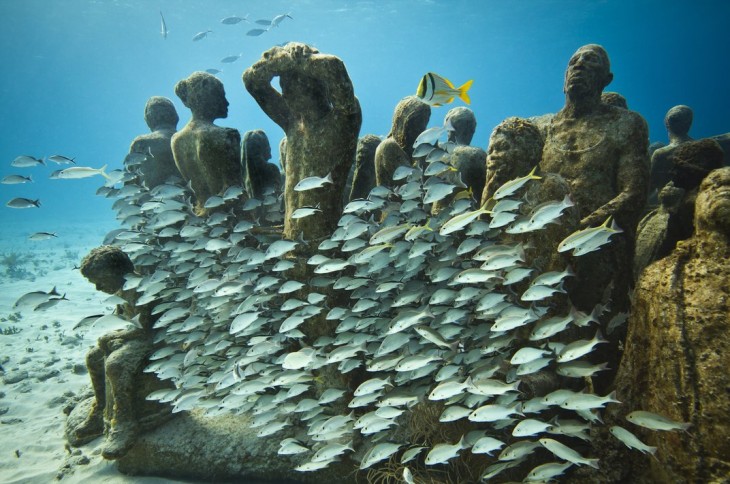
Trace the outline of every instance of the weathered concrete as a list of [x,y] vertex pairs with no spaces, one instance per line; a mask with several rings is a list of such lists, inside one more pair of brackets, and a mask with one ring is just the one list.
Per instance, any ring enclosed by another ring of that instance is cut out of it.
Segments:
[[372,188],[376,187],[375,164],[375,156],[377,148],[381,142],[380,137],[370,134],[360,137],[358,144],[351,188],[349,193],[348,200],[366,198]]
[[146,103],[144,117],[145,121],[152,132],[136,137],[131,144],[129,153],[141,153],[149,155],[141,164],[140,169],[143,183],[150,189],[165,182],[171,176],[181,176],[176,166],[171,147],[171,140],[176,131],[179,118],[172,102],[167,98],[159,96],[153,96]]
[[281,177],[279,169],[273,164],[268,162],[271,158],[271,147],[268,138],[263,130],[248,131],[244,134],[241,149],[242,158],[241,163],[243,170],[245,187],[249,197],[254,198],[262,198],[267,191],[280,189]]
[[[283,47],[275,47],[263,53],[262,58],[244,72],[243,79],[246,88],[266,114],[284,130],[287,138],[284,237],[292,240],[302,233],[306,239],[315,239],[329,235],[336,225],[342,210],[342,194],[349,169],[354,159],[362,116],[359,103],[354,94],[352,83],[342,61],[335,56],[324,54],[309,46],[298,43],[290,43]],[[305,191],[295,191],[294,187],[303,179],[312,176],[324,177],[330,173],[332,178],[332,186]],[[319,205],[323,215],[316,224],[309,220],[292,219],[291,214],[299,207]],[[273,77],[279,77],[282,91],[278,92],[271,84]]]
[[242,186],[243,182],[240,163],[240,133],[235,129],[216,126],[213,122],[215,119],[228,117],[228,106],[223,85],[216,77],[204,72],[195,72],[190,76],[175,85],[175,93],[192,112],[192,117],[186,126],[172,137],[172,148],[177,166],[184,179],[190,182],[196,197],[196,205],[198,212],[204,212],[202,207],[210,196],[221,193],[228,187],[234,185]]

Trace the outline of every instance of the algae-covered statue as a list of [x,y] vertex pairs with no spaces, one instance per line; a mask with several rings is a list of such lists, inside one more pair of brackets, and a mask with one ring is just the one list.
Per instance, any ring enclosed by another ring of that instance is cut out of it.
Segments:
[[390,186],[393,182],[392,177],[398,166],[408,166],[412,164],[413,145],[417,138],[426,128],[430,119],[431,109],[429,105],[423,102],[417,96],[408,96],[398,103],[393,114],[391,130],[385,140],[381,142],[376,151],[375,158],[376,185]]
[[506,119],[496,126],[491,135],[486,160],[486,181],[481,198],[482,202],[489,200],[500,186],[510,180],[527,175],[540,161],[544,144],[541,134],[536,125],[524,118],[512,117]]
[[[274,47],[263,53],[261,58],[244,72],[243,79],[246,88],[266,114],[284,130],[287,140],[284,236],[292,239],[302,232],[306,239],[324,237],[334,229],[342,209],[342,194],[348,173],[354,159],[362,116],[360,107],[344,64],[338,57],[321,53],[312,47],[299,43],[290,43],[283,47]],[[325,218],[316,224],[311,221],[291,218],[292,213],[300,207],[320,205]],[[302,191],[294,191],[295,186],[303,179],[314,176],[325,178],[329,175],[333,186]],[[271,84],[274,77],[279,77],[281,92],[277,91]]]
[[179,117],[173,104],[169,99],[159,96],[153,96],[146,102],[144,117],[146,123],[152,132],[136,137],[131,144],[129,152],[147,155],[140,165],[140,169],[143,183],[150,189],[165,182],[169,177],[174,175],[179,176],[179,172],[176,166],[171,147],[171,138],[175,134]]
[[[579,213],[580,221],[578,228],[595,227],[605,223],[610,217],[624,232],[614,238],[610,248],[576,259],[573,267],[577,276],[568,287],[571,300],[581,309],[590,310],[605,297],[604,292],[610,287],[611,308],[615,312],[626,311],[628,307],[628,292],[631,282],[631,264],[635,231],[646,202],[649,172],[647,123],[638,113],[601,102],[601,91],[613,80],[608,55],[602,46],[590,44],[579,48],[570,59],[565,75],[564,90],[566,101],[564,107],[544,125],[545,143],[539,167],[542,173],[555,173],[565,179],[570,187],[570,196]],[[591,284],[581,283],[591,279]]]
[[694,139],[688,135],[691,127],[693,119],[693,111],[689,106],[683,105],[678,105],[671,108],[665,115],[664,122],[667,132],[669,140],[669,144],[654,151],[651,157],[650,193],[654,194],[668,183],[671,178],[670,171],[672,167],[672,157],[677,148],[683,144]]
[[485,185],[486,171],[485,163],[486,153],[481,147],[469,146],[477,126],[476,117],[471,109],[464,107],[457,107],[448,111],[445,117],[445,125],[451,125],[454,129],[449,131],[447,140],[457,144],[450,156],[450,163],[458,170],[462,180],[471,191],[476,202],[480,206],[481,196]]
[[242,160],[241,162],[244,173],[244,177],[245,187],[249,197],[261,199],[266,192],[278,189],[281,183],[281,178],[279,170],[274,164],[268,162],[271,157],[271,147],[267,136],[263,130],[254,130],[245,132],[243,139],[241,151],[242,153]]
[[[120,296],[128,302],[119,306],[122,316],[130,320],[136,315],[140,327],[128,330],[113,331],[99,338],[98,345],[89,351],[86,360],[94,395],[87,413],[70,417],[67,426],[67,437],[71,445],[80,446],[105,433],[106,441],[102,449],[102,455],[108,459],[117,459],[123,456],[134,444],[141,431],[151,429],[163,422],[170,413],[168,406],[145,400],[145,396],[151,391],[164,386],[153,375],[142,373],[153,347],[151,328],[152,322],[149,310],[134,306],[136,295],[134,290],[124,292],[125,275],[134,272],[133,264],[127,255],[119,248],[112,246],[103,246],[93,250],[82,260],[81,273],[101,291]],[[85,411],[87,407],[79,405],[79,411]]]
[[726,482],[730,474],[730,400],[726,397],[730,384],[730,354],[728,350],[730,330],[730,202],[730,168],[724,167],[711,172],[703,181],[696,199],[695,221],[696,231],[693,237],[680,243],[669,256],[648,266],[639,280],[635,293],[625,351],[617,378],[618,398],[626,404],[622,411],[644,410],[657,413],[676,421],[691,423],[688,432],[643,432],[635,427],[630,428],[648,444],[659,448],[654,459],[648,459],[650,468],[647,482]]
[[186,79],[179,81],[175,87],[175,93],[192,113],[192,117],[186,126],[172,137],[172,148],[177,166],[184,179],[189,182],[196,197],[196,205],[199,212],[210,196],[222,193],[229,186],[242,185],[242,179],[240,161],[240,134],[236,129],[220,127],[212,123],[215,119],[228,117],[228,104],[222,82],[213,75],[203,72],[195,72]]
[[381,143],[381,139],[377,136],[370,134],[359,138],[351,187],[350,191],[347,195],[347,200],[361,199],[366,198],[372,189],[376,186],[375,165],[375,155],[377,148]]

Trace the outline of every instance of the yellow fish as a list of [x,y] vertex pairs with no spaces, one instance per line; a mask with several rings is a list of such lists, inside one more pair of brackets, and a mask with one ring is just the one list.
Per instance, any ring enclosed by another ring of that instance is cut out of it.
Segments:
[[467,93],[474,80],[469,80],[459,88],[455,88],[452,82],[434,73],[428,72],[420,81],[417,91],[417,96],[426,103],[433,106],[439,106],[453,102],[455,96],[459,96],[466,104],[470,104],[470,99]]

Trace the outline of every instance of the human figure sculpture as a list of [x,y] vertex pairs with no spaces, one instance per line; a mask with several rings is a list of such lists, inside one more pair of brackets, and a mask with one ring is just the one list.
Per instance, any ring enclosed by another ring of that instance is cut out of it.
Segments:
[[426,129],[430,118],[431,110],[430,106],[415,96],[408,96],[400,101],[396,106],[393,116],[391,129],[385,140],[381,142],[376,151],[375,158],[376,185],[393,186],[392,177],[398,166],[408,166],[412,164],[413,145],[418,136]]
[[481,198],[482,204],[490,199],[501,185],[515,178],[527,175],[539,162],[541,158],[544,144],[542,136],[537,126],[525,118],[511,117],[506,119],[494,128],[491,135],[486,160],[486,181]]
[[606,91],[601,94],[601,101],[605,104],[607,104],[615,107],[619,107],[624,109],[628,109],[627,101],[624,96],[616,92]]
[[617,398],[623,402],[622,415],[637,409],[657,413],[675,421],[691,423],[688,432],[644,432],[636,426],[632,428],[646,444],[659,447],[654,459],[647,459],[641,470],[650,473],[640,482],[724,482],[730,474],[730,441],[727,436],[730,428],[730,399],[725,397],[730,384],[728,341],[730,333],[730,262],[730,168],[724,167],[711,172],[702,182],[696,199],[695,222],[696,232],[690,239],[680,242],[670,255],[648,266],[644,271],[636,287],[624,352],[616,382]]
[[241,163],[245,173],[244,178],[245,187],[249,197],[261,199],[266,192],[279,189],[281,181],[279,169],[273,164],[268,162],[271,157],[271,149],[268,138],[263,130],[254,130],[245,133],[243,138],[241,150],[242,154],[242,159]]
[[164,386],[154,376],[142,373],[148,357],[153,348],[151,325],[152,320],[149,310],[144,308],[134,308],[135,290],[123,291],[124,276],[135,271],[131,261],[120,248],[112,246],[103,246],[91,251],[82,262],[80,270],[87,279],[96,285],[97,290],[118,295],[130,302],[120,307],[120,315],[129,319],[136,315],[141,327],[127,330],[119,330],[108,333],[99,338],[97,346],[91,349],[87,355],[86,360],[94,394],[94,401],[86,418],[67,432],[71,445],[81,445],[105,433],[106,441],[102,449],[102,455],[108,459],[117,459],[123,456],[134,444],[141,430],[151,428],[163,422],[170,413],[169,407],[144,400],[145,394]]
[[459,145],[470,145],[477,126],[476,118],[472,110],[466,107],[461,106],[450,109],[447,113],[444,120],[444,125],[450,124],[454,129],[448,132],[448,140]]
[[222,82],[213,75],[203,72],[195,72],[186,79],[179,81],[175,87],[175,93],[192,113],[192,117],[185,127],[172,137],[172,148],[177,166],[184,179],[190,183],[196,198],[196,211],[204,212],[203,206],[210,196],[222,193],[227,187],[236,185],[242,186],[242,178],[240,160],[240,134],[236,129],[220,127],[212,123],[215,119],[228,117],[228,103]]
[[[448,131],[448,141],[458,144],[450,155],[450,162],[458,171],[462,180],[471,191],[475,201],[479,206],[484,187],[486,175],[486,152],[478,147],[470,146],[477,124],[475,115],[471,109],[464,107],[457,107],[448,111],[445,117],[444,125],[450,125],[455,129]],[[448,204],[453,196],[443,200]]]
[[669,140],[669,144],[654,151],[651,157],[650,194],[654,194],[670,181],[671,177],[669,172],[672,166],[672,156],[676,149],[682,144],[694,139],[688,135],[691,127],[693,119],[693,111],[689,106],[683,105],[678,105],[671,108],[665,115],[664,122],[667,132]]
[[[646,122],[639,114],[601,102],[601,93],[613,78],[607,53],[600,45],[590,44],[578,49],[570,59],[565,76],[564,90],[566,101],[564,107],[551,118],[545,129],[546,139],[539,167],[541,173],[556,173],[566,180],[570,188],[570,196],[579,213],[580,221],[576,229],[599,226],[611,217],[624,233],[613,237],[611,245],[602,250],[572,259],[577,277],[566,285],[571,300],[580,309],[589,311],[602,300],[605,288],[611,288],[611,309],[616,312],[628,310],[628,293],[631,281],[631,264],[636,226],[646,203],[649,168],[648,157],[648,131]],[[591,279],[592,284],[582,283]]]
[[180,174],[176,166],[171,147],[171,138],[175,134],[179,117],[173,104],[169,99],[159,96],[152,96],[145,105],[144,120],[152,132],[136,137],[131,144],[129,153],[142,153],[149,156],[141,163],[140,170],[144,184],[149,190],[165,182],[171,176],[179,176]]
[[[274,47],[263,53],[262,58],[244,72],[243,79],[246,88],[266,114],[284,130],[287,139],[284,237],[292,239],[303,233],[305,239],[325,237],[334,229],[342,211],[342,194],[349,169],[354,159],[362,117],[360,106],[343,62],[335,56],[323,54],[311,47],[300,43],[289,43],[284,47]],[[297,208],[318,205],[325,215],[321,223],[313,223],[305,219],[292,219],[291,215]],[[302,191],[293,190],[300,181],[311,176],[325,178],[331,176],[332,186]],[[278,75],[281,88],[281,93],[271,86],[271,80]]]
[[377,136],[369,134],[359,138],[358,144],[352,181],[351,189],[348,195],[348,200],[362,199],[367,197],[371,190],[376,186],[375,165],[375,156],[377,148],[381,144],[381,139]]

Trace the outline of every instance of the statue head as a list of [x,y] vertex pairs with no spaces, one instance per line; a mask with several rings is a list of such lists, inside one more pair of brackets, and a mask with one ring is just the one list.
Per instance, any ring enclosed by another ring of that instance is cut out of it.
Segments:
[[176,129],[179,118],[173,103],[168,98],[160,96],[152,96],[147,102],[145,106],[144,119],[149,128],[153,131],[164,128],[171,129]]
[[535,166],[541,160],[544,142],[537,126],[524,118],[511,117],[506,119],[495,127],[490,137],[487,159],[487,164],[498,164],[527,163],[531,166]]
[[701,183],[695,204],[695,226],[698,234],[702,232],[717,232],[723,234],[726,240],[730,240],[730,167],[722,167],[711,172]]
[[112,295],[122,289],[125,283],[125,276],[130,273],[134,272],[134,267],[129,257],[119,247],[113,246],[102,246],[94,249],[82,260],[80,270],[83,276],[97,287],[96,289]]
[[579,48],[570,58],[565,75],[564,92],[573,99],[599,97],[604,88],[612,81],[613,75],[610,71],[610,61],[604,48],[596,44],[589,44]]
[[601,94],[601,101],[605,104],[625,109],[629,109],[628,108],[627,102],[624,96],[616,92],[606,91]]
[[678,105],[673,107],[666,113],[664,121],[665,126],[669,133],[679,136],[687,136],[691,127],[693,119],[693,111],[689,106],[683,105]]
[[449,132],[448,140],[461,145],[468,145],[471,143],[477,124],[475,116],[472,110],[466,107],[455,107],[447,112],[445,119],[445,124],[450,122],[454,129],[454,131]]
[[271,157],[271,147],[267,136],[264,130],[257,130],[247,131],[244,135],[242,143],[244,152],[248,163],[255,163],[259,164],[266,163]]
[[418,136],[425,131],[429,121],[431,112],[430,106],[422,101],[416,96],[408,96],[400,101],[396,106],[393,117],[391,130],[389,134],[408,155],[410,157],[413,152],[413,144]]
[[229,104],[225,96],[225,91],[222,82],[214,76],[205,72],[195,72],[186,79],[179,81],[175,87],[175,93],[180,98],[184,105],[192,111],[193,118],[212,122],[215,119],[227,117]]

